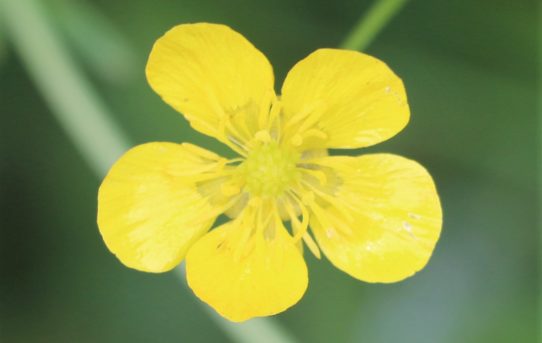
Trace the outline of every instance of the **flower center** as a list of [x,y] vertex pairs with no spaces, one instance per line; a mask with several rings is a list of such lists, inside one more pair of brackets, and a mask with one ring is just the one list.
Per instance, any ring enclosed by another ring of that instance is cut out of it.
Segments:
[[299,154],[293,151],[281,147],[275,142],[272,141],[259,146],[251,151],[245,161],[241,166],[241,169],[244,174],[247,188],[251,194],[259,196],[275,196],[279,195],[289,187],[297,178],[299,173],[296,167],[296,164],[299,158]]

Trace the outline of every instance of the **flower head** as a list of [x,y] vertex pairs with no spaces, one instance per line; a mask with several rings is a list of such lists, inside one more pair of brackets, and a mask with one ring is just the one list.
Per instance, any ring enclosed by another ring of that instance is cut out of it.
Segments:
[[[391,154],[370,154],[356,157],[328,156],[328,149],[362,148],[382,142],[400,132],[409,121],[409,109],[402,81],[382,62],[361,52],[330,49],[317,50],[295,65],[286,77],[279,96],[275,93],[273,71],[265,56],[239,34],[224,25],[202,23],[176,26],[155,42],[145,71],[150,85],[166,102],[185,116],[193,128],[220,141],[239,154],[238,158],[228,159],[202,148],[186,143],[149,143],[134,147],[115,163],[101,185],[98,200],[98,225],[107,247],[128,267],[147,272],[167,272],[185,259],[188,284],[197,296],[227,318],[236,321],[279,313],[296,303],[305,292],[308,282],[307,270],[303,255],[303,244],[319,259],[321,251],[336,267],[357,279],[369,282],[395,282],[410,276],[425,266],[439,237],[442,221],[439,199],[430,175],[416,162]],[[228,222],[211,230],[216,218],[224,213],[231,218]]]

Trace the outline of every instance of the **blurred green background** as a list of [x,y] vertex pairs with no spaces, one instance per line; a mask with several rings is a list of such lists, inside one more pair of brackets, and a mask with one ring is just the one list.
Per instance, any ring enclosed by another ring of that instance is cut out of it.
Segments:
[[[408,128],[391,140],[369,150],[398,153],[418,160],[430,170],[437,184],[445,211],[442,237],[428,266],[414,277],[400,283],[387,285],[361,283],[333,268],[327,260],[317,261],[309,253],[310,285],[307,293],[297,306],[273,318],[301,342],[404,342],[408,343],[503,342],[536,342],[538,331],[537,302],[538,280],[537,191],[536,42],[538,1],[411,0],[365,51],[387,62],[405,82],[413,114]],[[95,225],[98,179],[55,117],[55,112],[37,84],[9,26],[16,22],[30,30],[38,30],[29,16],[16,16],[0,5],[0,223],[1,227],[0,342],[232,342],[174,272],[155,276],[124,268],[106,249]],[[290,66],[317,48],[338,46],[373,2],[364,0],[277,0],[184,1],[34,0],[83,76],[134,144],[152,141],[187,141],[225,152],[222,146],[190,129],[186,121],[152,92],[143,75],[146,59],[154,40],[175,24],[203,21],[225,23],[243,34],[271,59],[277,76],[277,90]],[[73,96],[60,78],[48,80],[65,93],[65,97]],[[99,145],[101,132],[88,128]],[[42,50],[37,59],[53,58]]]

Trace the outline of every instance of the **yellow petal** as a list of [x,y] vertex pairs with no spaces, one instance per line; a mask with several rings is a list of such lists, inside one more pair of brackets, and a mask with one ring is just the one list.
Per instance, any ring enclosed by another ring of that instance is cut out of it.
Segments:
[[285,123],[291,122],[290,136],[303,134],[312,135],[308,130],[315,129],[322,132],[327,136],[319,146],[331,148],[357,148],[369,146],[388,139],[403,129],[409,121],[409,108],[402,81],[381,61],[368,55],[354,51],[330,49],[320,49],[299,62],[289,72],[282,88],[282,99],[285,118]]
[[328,202],[322,201],[314,208],[311,226],[317,240],[324,253],[335,266],[358,279],[370,282],[395,282],[410,276],[424,267],[428,261],[439,237],[442,223],[442,215],[439,198],[431,177],[423,167],[414,161],[391,154],[376,154],[357,157],[324,157],[318,163],[333,168],[341,181],[333,195],[335,199]]
[[153,89],[170,105],[178,111],[182,112],[196,130],[225,142],[228,135],[223,132],[228,128],[228,121],[242,118],[241,122],[246,123],[251,120],[256,120],[261,108],[267,112],[274,97],[274,78],[272,68],[265,56],[240,34],[223,25],[205,23],[177,25],[156,41],[150,55],[146,69],[147,79]]
[[189,246],[209,229],[218,214],[217,209],[197,190],[194,176],[200,177],[207,175],[220,174],[221,158],[208,151],[187,144],[159,143],[149,143],[134,147],[122,156],[113,166],[101,184],[98,196],[98,225],[102,236],[108,248],[127,266],[138,270],[150,272],[162,272],[172,269],[183,259]]
[[283,311],[296,303],[303,296],[308,284],[307,269],[304,260],[285,230],[278,231],[274,238],[270,239],[257,235],[244,244],[236,244],[244,228],[231,222],[212,231],[199,240],[189,251],[186,261],[187,280],[190,287],[199,298],[208,304],[224,317],[232,321],[239,322],[255,317],[272,315]]

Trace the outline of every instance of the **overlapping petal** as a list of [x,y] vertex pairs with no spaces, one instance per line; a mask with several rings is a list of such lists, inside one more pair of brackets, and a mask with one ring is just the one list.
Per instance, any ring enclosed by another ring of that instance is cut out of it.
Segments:
[[288,74],[283,86],[281,99],[283,104],[284,121],[290,137],[299,141],[305,133],[313,139],[324,134],[319,147],[330,148],[360,148],[376,144],[392,137],[405,127],[409,119],[409,108],[404,87],[401,80],[381,61],[368,55],[355,51],[331,49],[319,49],[296,64]]
[[313,214],[310,224],[318,242],[324,253],[335,266],[356,278],[369,282],[395,282],[410,276],[424,267],[428,261],[439,237],[442,223],[442,214],[438,195],[431,177],[425,169],[414,161],[391,154],[374,154],[357,157],[324,157],[318,163],[334,169],[340,181],[333,195],[336,200],[335,206],[327,206],[325,201],[313,208]]
[[[272,68],[266,57],[241,35],[225,25],[203,23],[178,25],[157,40],[150,55],[146,69],[147,79],[151,86],[167,103],[177,110],[182,112],[196,130],[225,142],[229,135],[239,136],[234,133],[225,134],[224,130],[233,129],[240,124],[251,125],[256,119],[261,111],[267,112],[275,96],[274,89],[274,78]],[[230,125],[233,121],[237,125]]]
[[303,258],[290,237],[285,230],[277,230],[273,238],[267,238],[257,234],[244,242],[238,242],[241,236],[250,229],[232,222],[215,229],[196,242],[187,255],[186,266],[188,284],[197,296],[212,307],[223,316],[233,321],[238,322],[255,317],[272,315],[283,311],[296,303],[303,296],[308,284],[307,269]]
[[176,266],[184,257],[189,246],[209,229],[219,212],[216,206],[211,206],[209,199],[197,189],[196,180],[204,175],[220,174],[223,163],[223,159],[213,153],[187,144],[159,143],[149,143],[134,147],[119,159],[111,169],[100,187],[98,197],[98,225],[102,236],[107,246],[126,266],[143,271],[152,272],[164,272]]

